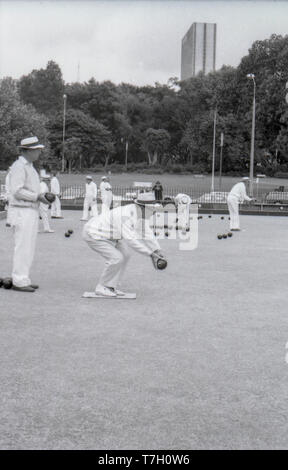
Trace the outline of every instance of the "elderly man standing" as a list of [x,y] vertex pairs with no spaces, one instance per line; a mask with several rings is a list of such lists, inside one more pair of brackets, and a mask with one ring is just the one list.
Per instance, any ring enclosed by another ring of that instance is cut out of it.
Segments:
[[252,201],[253,199],[248,196],[246,192],[246,186],[249,181],[249,177],[243,177],[241,182],[236,183],[232,188],[227,198],[228,208],[230,216],[230,231],[240,231],[239,207],[239,204],[245,201]]
[[55,195],[55,201],[52,203],[51,208],[51,218],[55,218],[62,219],[61,211],[60,192],[60,185],[59,181],[57,177],[57,172],[53,170],[53,176],[51,179],[51,193]]
[[100,191],[102,203],[102,210],[109,210],[111,206],[112,200],[113,199],[112,188],[108,177],[104,176],[102,178],[101,177],[102,181],[100,184]]
[[38,174],[33,165],[33,164],[39,157],[44,146],[40,144],[37,137],[29,137],[22,140],[20,146],[21,154],[11,167],[9,184],[10,194],[10,210],[11,224],[14,229],[14,250],[12,274],[13,288],[15,290],[25,292],[34,292],[39,286],[32,284],[29,276],[34,254],[38,229],[39,211],[39,202],[49,203],[45,196],[40,193],[40,182]]
[[88,221],[89,215],[89,211],[91,208],[91,212],[93,217],[98,215],[97,204],[97,187],[96,183],[94,183],[91,176],[87,176],[86,178],[86,182],[85,193],[83,210],[82,221]]

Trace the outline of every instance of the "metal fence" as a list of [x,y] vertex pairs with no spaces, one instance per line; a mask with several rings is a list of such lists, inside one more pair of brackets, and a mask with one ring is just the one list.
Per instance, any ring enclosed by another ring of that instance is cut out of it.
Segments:
[[[201,203],[224,204],[227,202],[228,191],[215,191],[211,192],[208,187],[201,185],[195,185],[195,183],[190,186],[177,186],[163,185],[163,199],[175,197],[177,194],[182,193],[189,195],[193,202]],[[256,186],[254,194],[260,204],[288,204],[288,191],[283,186],[275,189],[269,190],[269,187]],[[85,184],[77,185],[61,185],[61,198],[63,201],[69,201],[76,204],[82,202],[85,195]],[[113,186],[113,196],[114,200],[118,200],[129,201],[139,194],[140,188],[133,186],[128,187],[120,186]],[[0,198],[5,195],[5,185],[0,180]],[[100,200],[100,192],[98,192],[99,198]],[[146,191],[150,191],[148,187]]]

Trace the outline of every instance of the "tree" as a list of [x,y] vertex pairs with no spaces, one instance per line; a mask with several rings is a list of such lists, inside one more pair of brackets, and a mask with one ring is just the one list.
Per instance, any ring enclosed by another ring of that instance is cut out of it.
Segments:
[[148,128],[145,134],[145,139],[143,145],[144,149],[147,153],[149,164],[153,166],[158,162],[158,158],[162,156],[165,152],[169,145],[170,141],[170,135],[166,130],[162,129],[156,129]]
[[33,105],[36,110],[47,115],[52,114],[63,108],[63,104],[64,82],[62,78],[62,73],[60,68],[54,61],[49,61],[47,65],[46,69],[34,70],[28,75],[21,77],[18,85],[20,97],[24,103]]
[[0,164],[1,168],[6,169],[19,154],[19,145],[21,140],[28,136],[36,135],[45,146],[45,148],[40,159],[45,162],[49,154],[49,149],[48,134],[46,128],[47,118],[37,113],[33,107],[25,105],[21,102],[17,89],[17,85],[16,81],[10,78],[0,79]]
[[[76,155],[82,155],[82,160],[83,166],[90,167],[95,164],[100,163],[106,165],[114,151],[114,145],[111,133],[106,127],[83,112],[69,108],[66,114],[66,142],[77,142],[77,150],[73,154],[73,159],[76,159]],[[62,153],[62,143],[63,121],[62,113],[58,113],[53,120],[49,122],[51,147],[60,160]],[[78,141],[71,141],[72,138]]]

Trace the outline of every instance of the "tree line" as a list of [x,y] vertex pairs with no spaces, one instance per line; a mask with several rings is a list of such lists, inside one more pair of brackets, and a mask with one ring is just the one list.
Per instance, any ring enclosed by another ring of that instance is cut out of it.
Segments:
[[242,173],[249,167],[252,113],[253,83],[246,76],[251,73],[255,74],[256,97],[255,170],[270,175],[288,171],[288,105],[285,98],[288,75],[288,36],[273,35],[268,39],[254,42],[247,55],[243,57],[238,67],[224,66],[218,71],[205,75],[199,73],[196,77],[183,81],[171,77],[165,85],[157,83],[153,86],[136,86],[125,83],[115,85],[110,81],[98,82],[94,77],[84,83],[65,83],[59,65],[50,60],[45,69],[35,70],[17,80],[10,77],[0,80],[0,167],[5,170],[18,154],[19,140],[28,135],[36,135],[46,145],[41,164],[53,165],[61,169],[63,150],[63,95],[67,95],[65,118],[65,171],[109,167],[139,170],[149,168],[154,172],[167,170],[176,172],[187,171],[196,172],[211,172],[215,110],[217,118],[216,133],[216,171],[219,166],[220,137],[223,132],[223,172],[230,174]]

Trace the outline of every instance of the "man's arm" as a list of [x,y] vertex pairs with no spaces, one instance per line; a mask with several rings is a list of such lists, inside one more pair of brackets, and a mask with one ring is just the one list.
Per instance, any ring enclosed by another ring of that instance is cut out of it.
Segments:
[[24,168],[20,167],[15,167],[11,169],[9,187],[10,185],[10,192],[16,199],[21,200],[32,202],[36,202],[38,199],[38,193],[24,188],[25,182],[25,172]]
[[155,238],[153,239],[140,238],[138,232],[127,223],[124,223],[121,228],[121,232],[122,238],[126,240],[127,244],[133,249],[138,252],[144,255],[149,256],[156,250],[160,249],[159,244]]

